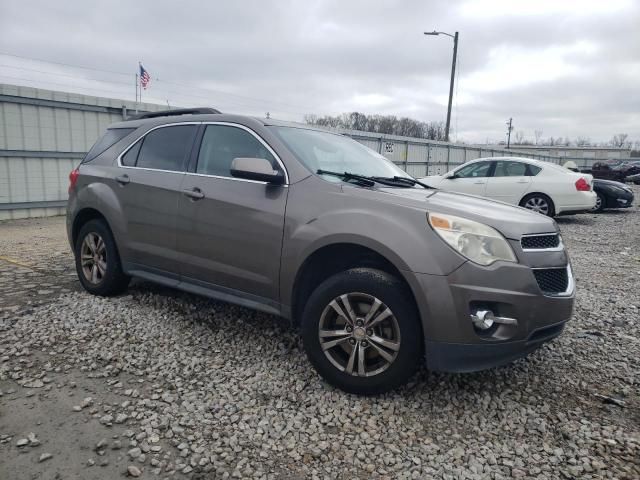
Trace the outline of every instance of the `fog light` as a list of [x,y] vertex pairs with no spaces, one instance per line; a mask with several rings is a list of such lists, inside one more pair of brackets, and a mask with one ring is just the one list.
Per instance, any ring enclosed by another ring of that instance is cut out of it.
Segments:
[[493,312],[489,310],[477,310],[476,312],[471,314],[471,320],[475,327],[481,330],[487,330],[491,328],[494,324],[513,325],[517,325],[517,320],[513,318],[505,317],[495,316]]

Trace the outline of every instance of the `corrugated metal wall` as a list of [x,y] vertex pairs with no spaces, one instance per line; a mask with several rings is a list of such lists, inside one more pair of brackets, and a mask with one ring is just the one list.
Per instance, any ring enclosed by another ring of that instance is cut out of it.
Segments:
[[[135,110],[135,102],[0,84],[0,219],[17,218],[63,214],[67,196],[68,174],[80,161],[98,137],[109,124],[123,119],[127,111]],[[555,163],[573,160],[580,166],[589,166],[596,160],[590,159],[560,158],[503,149],[485,149],[480,147],[364,132],[338,130],[390,159],[416,177],[441,174],[465,162],[476,158],[507,155],[534,158]],[[141,111],[161,111],[165,106],[145,103],[138,106]]]
[[[130,113],[136,109],[133,102],[0,84],[0,219],[17,218],[63,214],[67,196],[68,174],[80,161],[98,137],[110,123],[122,120],[126,108]],[[158,105],[140,104],[140,110],[157,110],[163,107]]]

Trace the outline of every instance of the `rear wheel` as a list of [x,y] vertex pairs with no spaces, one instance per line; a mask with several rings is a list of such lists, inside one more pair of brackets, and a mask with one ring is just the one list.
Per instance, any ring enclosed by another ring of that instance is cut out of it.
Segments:
[[94,219],[83,225],[78,234],[75,247],[75,259],[77,273],[80,281],[85,290],[95,295],[106,296],[114,295],[123,292],[129,284],[130,277],[123,273],[121,264],[114,238],[106,223],[102,220]]
[[320,375],[329,383],[347,392],[367,395],[381,393],[395,388],[406,382],[416,370],[422,355],[422,334],[418,316],[413,302],[404,285],[394,277],[382,271],[363,268],[356,268],[334,275],[318,286],[307,302],[302,319],[302,333],[305,349],[311,362]]
[[520,201],[520,206],[542,214],[551,217],[555,216],[555,210],[554,205],[551,199],[546,195],[539,193],[534,193],[526,196]]

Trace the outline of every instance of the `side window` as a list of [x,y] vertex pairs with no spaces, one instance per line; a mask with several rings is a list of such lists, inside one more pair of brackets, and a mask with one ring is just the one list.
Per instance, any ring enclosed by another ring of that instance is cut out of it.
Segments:
[[82,163],[86,163],[92,160],[129,134],[135,130],[135,128],[122,128],[118,129],[108,129],[103,136],[99,138],[86,155],[82,162]]
[[179,171],[183,170],[184,161],[186,156],[189,152],[192,145],[196,129],[195,125],[179,125],[159,128],[148,133],[144,138],[138,156],[136,166],[143,168],[148,168],[172,171]]
[[121,157],[121,161],[122,165],[127,166],[135,166],[137,161],[138,155],[142,144],[142,140],[140,140],[135,144]]
[[493,176],[496,177],[508,177],[525,176],[527,172],[527,164],[521,162],[511,161],[497,161],[495,170]]
[[527,175],[530,176],[536,176],[542,169],[543,168],[532,165],[529,164],[527,167],[528,167],[528,170]]
[[251,134],[241,128],[223,125],[210,125],[206,127],[199,152],[196,173],[227,177],[231,177],[230,169],[233,160],[240,157],[251,158],[264,158],[271,162],[274,169],[280,169],[274,157],[264,145]]
[[487,177],[491,166],[492,162],[486,161],[488,162],[480,162],[472,164],[462,168],[456,172],[456,176],[460,178],[466,178]]

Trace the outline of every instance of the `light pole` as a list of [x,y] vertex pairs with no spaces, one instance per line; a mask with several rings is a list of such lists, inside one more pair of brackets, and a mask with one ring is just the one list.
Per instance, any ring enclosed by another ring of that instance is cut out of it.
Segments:
[[449,142],[449,135],[453,94],[455,74],[457,52],[458,40],[458,32],[456,31],[454,35],[444,32],[432,31],[434,32],[424,32],[425,35],[433,35],[435,36],[443,34],[452,38],[454,42],[450,84],[449,97],[448,104],[447,117],[445,131],[445,140]]

